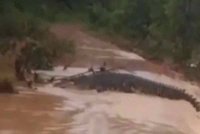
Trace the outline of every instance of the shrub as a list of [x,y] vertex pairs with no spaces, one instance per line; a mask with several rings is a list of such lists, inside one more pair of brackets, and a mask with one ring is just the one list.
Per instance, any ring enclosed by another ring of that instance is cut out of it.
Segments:
[[73,43],[68,41],[61,41],[56,38],[53,36],[48,36],[45,38],[37,41],[35,40],[26,40],[26,45],[21,49],[21,53],[20,54],[17,58],[18,63],[17,61],[16,64],[17,70],[22,70],[19,68],[29,69],[27,70],[34,69],[52,69],[53,65],[53,64],[57,59],[61,58],[66,54],[68,54],[73,55],[74,51],[75,51]]

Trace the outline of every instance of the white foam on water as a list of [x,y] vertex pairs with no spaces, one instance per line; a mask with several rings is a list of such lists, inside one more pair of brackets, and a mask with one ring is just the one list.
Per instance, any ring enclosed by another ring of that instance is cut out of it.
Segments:
[[117,55],[124,57],[131,60],[138,60],[145,61],[144,58],[143,58],[136,54],[131,52],[128,52],[120,50],[113,50],[113,52]]
[[73,67],[74,68],[70,67],[65,70],[64,71],[62,66],[57,66],[59,67],[55,67],[54,70],[50,71],[52,70],[48,71],[40,70],[36,71],[37,73],[50,76],[61,76],[59,77],[72,76],[78,74],[83,73],[89,70],[87,69],[89,68],[85,68]]

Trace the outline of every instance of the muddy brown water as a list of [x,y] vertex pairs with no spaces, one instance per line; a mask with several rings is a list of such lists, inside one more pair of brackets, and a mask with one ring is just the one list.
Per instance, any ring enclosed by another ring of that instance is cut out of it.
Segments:
[[55,110],[58,108],[62,106],[63,99],[62,98],[49,95],[33,93],[23,93],[23,92],[17,95],[0,95],[0,109],[1,107],[0,114],[0,134],[63,134],[67,133],[68,127],[68,123],[70,122],[71,118],[71,113],[69,113],[65,111],[59,110]]

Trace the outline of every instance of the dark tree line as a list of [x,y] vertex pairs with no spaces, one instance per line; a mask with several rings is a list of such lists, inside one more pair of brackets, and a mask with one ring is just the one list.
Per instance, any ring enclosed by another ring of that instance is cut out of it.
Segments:
[[198,0],[142,0],[111,0],[107,3],[99,0],[98,2],[101,4],[94,4],[89,13],[90,15],[89,19],[91,20],[91,23],[102,28],[102,27],[108,30],[120,33],[135,39],[139,39],[146,40],[145,48],[152,48],[159,47],[157,49],[166,47],[166,52],[168,51],[167,55],[171,55],[170,51],[174,57],[171,58],[181,62],[187,61],[191,59],[193,55],[193,50],[199,47],[197,44],[199,43],[199,39],[197,38],[199,35],[199,30],[198,28],[200,25],[199,21],[200,17],[197,15],[199,11],[200,3]]
[[[137,47],[147,53],[152,58],[162,60],[166,59],[184,66],[190,65],[192,62],[198,68],[200,59],[200,45],[199,47],[200,39],[200,18],[199,14],[200,10],[200,0],[33,0],[0,0],[0,36],[13,36],[22,37],[34,31],[33,28],[24,28],[30,23],[24,23],[24,18],[30,18],[34,16],[35,19],[57,20],[60,16],[66,18],[71,19],[70,17],[74,16],[78,13],[84,16],[85,20],[92,26],[98,29],[100,29],[106,32],[118,34],[129,38],[135,40],[140,43],[138,45],[132,44],[127,47],[131,50]],[[6,30],[4,24],[8,24],[10,25]],[[26,29],[21,31],[18,29]]]
[[[92,5],[88,10],[88,18],[90,23],[97,28],[106,31],[110,33],[116,33],[137,41],[139,44],[128,45],[129,50],[133,49],[137,47],[142,50],[149,55],[150,58],[161,60],[166,60],[180,65],[185,68],[195,72],[194,74],[199,74],[200,64],[200,39],[199,41],[200,33],[200,17],[198,14],[200,11],[200,0],[111,0],[107,1],[101,0],[91,0]],[[191,68],[190,66],[195,67],[196,68]]]

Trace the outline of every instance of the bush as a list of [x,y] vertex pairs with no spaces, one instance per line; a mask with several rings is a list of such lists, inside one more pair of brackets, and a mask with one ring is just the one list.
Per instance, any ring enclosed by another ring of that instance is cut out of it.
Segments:
[[[67,50],[59,47],[61,46],[56,46],[56,45],[61,43],[57,42],[59,41],[54,39],[56,37],[48,37],[50,36],[50,32],[48,30],[48,26],[43,24],[39,19],[20,13],[19,14],[13,13],[13,14],[6,16],[6,15],[2,17],[2,21],[0,21],[0,53],[5,55],[5,57],[7,52],[12,50],[13,51],[12,56],[16,56],[16,60],[17,59],[23,62],[23,67],[27,69],[47,69],[52,68],[53,61],[57,55],[53,55],[50,51],[57,51],[58,49],[63,51],[59,51],[58,53],[62,54],[64,50]],[[14,48],[20,48],[24,44],[27,46],[22,49],[24,50],[16,49]],[[13,54],[17,54],[18,55],[13,55]],[[18,51],[20,50],[21,52]]]
[[72,42],[66,41],[61,41],[57,39],[53,36],[48,36],[50,37],[45,38],[40,41],[33,41],[35,40],[29,41],[27,42],[27,46],[22,49],[21,55],[22,59],[24,59],[23,63],[25,68],[34,69],[50,69],[53,67],[53,63],[58,59],[63,57],[66,53],[67,54],[73,55],[75,51],[74,45]]
[[[47,23],[44,23],[42,16],[43,15],[50,19],[56,14],[58,7],[54,9],[49,7],[48,2],[46,4],[39,0],[35,4],[35,2],[32,3],[34,7],[30,7],[30,11],[25,5],[27,4],[30,6],[30,1],[26,4],[19,0],[17,3],[12,1],[7,3],[7,1],[3,1],[0,6],[0,16],[1,14],[0,23],[0,53],[5,55],[12,50],[12,56],[14,55],[16,60],[14,61],[15,67],[15,73],[20,72],[21,75],[23,75],[23,72],[32,69],[48,69],[52,68],[54,61],[61,57],[66,53],[73,54],[75,50],[72,42],[66,41],[61,41],[55,38],[49,31]],[[41,13],[41,17],[34,9],[38,9],[38,12],[45,12]],[[51,11],[53,12],[53,16],[51,17]],[[50,16],[47,16],[48,13]]]

